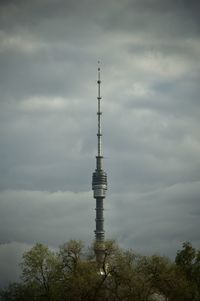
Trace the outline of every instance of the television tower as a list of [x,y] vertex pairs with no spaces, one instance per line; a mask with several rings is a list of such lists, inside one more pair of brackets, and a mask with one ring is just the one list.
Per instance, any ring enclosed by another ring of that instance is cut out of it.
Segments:
[[98,94],[97,99],[98,105],[97,118],[98,122],[97,143],[96,168],[92,178],[92,186],[94,197],[96,200],[96,219],[95,240],[95,246],[94,251],[95,249],[96,260],[98,264],[102,263],[104,256],[105,249],[104,240],[105,234],[104,227],[104,223],[103,210],[104,212],[103,203],[104,199],[106,195],[107,185],[107,175],[103,168],[102,143],[101,120],[102,113],[101,110],[101,100],[102,98],[100,94],[100,88],[101,84],[100,75],[100,67],[98,67],[98,78],[97,82],[98,86]]

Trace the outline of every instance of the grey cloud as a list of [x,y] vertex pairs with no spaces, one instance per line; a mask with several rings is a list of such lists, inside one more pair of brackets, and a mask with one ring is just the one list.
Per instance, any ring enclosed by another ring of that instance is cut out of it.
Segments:
[[166,188],[161,188],[157,191],[127,195],[125,194],[111,198],[107,215],[108,229],[112,229],[112,235],[118,239],[122,245],[132,247],[135,245],[135,250],[145,253],[152,253],[156,252],[155,245],[159,245],[159,249],[161,253],[173,257],[181,242],[190,240],[192,239],[195,246],[199,247],[199,237],[198,233],[199,223],[199,218],[192,208],[196,208],[198,213],[200,208],[198,198],[199,200],[199,182],[194,182],[192,183],[182,183]]
[[18,191],[13,190],[1,192],[1,201],[0,205],[1,209],[1,242],[4,243],[8,241],[17,241],[22,243],[25,242],[31,244],[38,242],[38,241],[56,247],[68,240],[74,238],[81,239],[87,243],[89,243],[93,238],[93,227],[90,226],[94,224],[93,217],[94,202],[92,199],[92,193],[90,192],[81,193],[63,192],[50,193],[48,192],[22,190]]
[[[200,170],[199,161],[199,65],[199,5],[197,1],[61,1],[1,1],[0,20],[0,86],[1,90],[0,105],[0,137],[1,141],[0,156],[0,201],[1,223],[0,232],[3,243],[10,242],[9,246],[0,248],[0,261],[5,255],[6,250],[16,250],[18,257],[13,256],[13,261],[17,262],[26,244],[31,245],[39,241],[55,247],[71,238],[85,240],[87,244],[93,239],[94,217],[94,202],[91,191],[91,174],[95,167],[96,141],[96,75],[97,59],[101,60],[103,126],[103,152],[105,156],[104,165],[108,175],[109,192],[105,205],[106,237],[117,239],[122,246],[129,247],[144,253],[161,253],[173,257],[183,240],[190,240],[198,247],[199,189]],[[7,281],[11,276],[7,275],[1,282]]]
[[[56,106],[49,111],[44,109],[40,112],[40,106],[36,112],[34,106],[37,100],[35,99],[29,103],[33,108],[27,105],[27,109],[15,110],[11,115],[10,108],[15,105],[11,102],[4,111],[5,119],[2,123],[2,130],[3,128],[1,155],[2,161],[1,168],[3,169],[4,175],[1,184],[1,188],[8,189],[12,187],[12,189],[25,189],[57,190],[61,189],[72,190],[88,190],[90,181],[85,182],[84,173],[90,173],[90,169],[88,169],[88,163],[91,168],[92,160],[88,160],[91,155],[91,148],[95,149],[94,139],[91,138],[90,127],[92,120],[86,116],[81,119],[82,124],[84,127],[80,128],[79,122],[81,111],[84,116],[84,106],[82,107],[73,100],[61,99],[61,107],[56,110]],[[51,99],[45,104],[45,108],[51,104]],[[46,101],[39,98],[39,104]],[[55,104],[59,103],[59,99],[55,99]]]
[[[37,54],[16,53],[15,51],[2,53],[0,57],[0,63],[4,72],[0,75],[2,93],[1,100],[6,98],[7,99],[14,97],[15,99],[24,98],[28,95],[43,95],[47,96],[58,95],[70,96],[75,95],[75,91],[79,90],[81,92],[87,91],[87,86],[84,77],[85,73],[90,73],[88,71],[84,72],[84,66],[78,66],[75,51],[72,50],[73,54],[73,60],[70,59],[71,54],[70,55],[68,49],[65,50],[65,57],[61,58],[58,58],[59,54],[59,50],[53,50],[49,51],[44,49]],[[82,60],[85,60],[84,53],[81,53]]]
[[1,272],[0,277],[0,288],[3,288],[8,285],[8,283],[19,281],[21,272],[20,269],[19,265],[22,260],[22,254],[32,246],[24,243],[14,242],[10,243],[8,243],[0,244],[0,268]]

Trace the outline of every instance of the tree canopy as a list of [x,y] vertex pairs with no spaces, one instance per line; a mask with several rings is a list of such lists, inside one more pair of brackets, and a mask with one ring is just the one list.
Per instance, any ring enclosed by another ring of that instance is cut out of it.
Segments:
[[123,250],[113,241],[106,241],[104,259],[100,267],[95,261],[94,246],[85,251],[84,244],[80,241],[71,240],[61,246],[57,252],[51,250],[46,246],[42,244],[37,244],[30,250],[25,252],[22,259],[21,268],[22,269],[21,282],[12,284],[0,291],[1,301],[46,301],[95,301],[105,300],[114,301],[154,301],[158,300],[173,301],[200,301],[200,250],[196,250],[188,241],[184,243],[181,250],[178,251],[174,262],[165,257],[156,255],[150,256],[144,256],[135,253],[131,250]]

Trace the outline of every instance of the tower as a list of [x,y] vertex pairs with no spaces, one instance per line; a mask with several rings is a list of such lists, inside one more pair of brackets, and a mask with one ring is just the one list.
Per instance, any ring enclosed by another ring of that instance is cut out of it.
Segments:
[[105,231],[104,230],[104,223],[103,210],[104,212],[103,203],[104,199],[106,195],[107,185],[107,174],[103,169],[102,142],[101,119],[102,114],[101,109],[101,96],[100,89],[101,85],[100,74],[100,67],[98,67],[98,79],[97,81],[98,87],[97,106],[98,104],[97,117],[98,122],[97,143],[96,168],[93,174],[92,181],[92,186],[94,197],[96,200],[96,219],[95,240],[95,249],[96,259],[97,263],[101,264],[102,260],[103,260],[105,247],[104,244]]

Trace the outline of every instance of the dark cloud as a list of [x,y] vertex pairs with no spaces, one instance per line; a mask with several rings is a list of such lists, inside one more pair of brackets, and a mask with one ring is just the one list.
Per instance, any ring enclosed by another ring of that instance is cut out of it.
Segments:
[[[95,166],[96,140],[96,74],[97,60],[101,59],[103,126],[103,148],[105,156],[104,162],[109,182],[108,198],[105,202],[106,237],[117,239],[122,246],[132,248],[145,254],[160,253],[173,257],[183,241],[190,240],[195,246],[199,246],[199,182],[200,176],[199,153],[200,148],[199,63],[200,46],[199,33],[199,1],[106,1],[46,1],[0,1],[0,137],[1,141],[0,158],[0,207],[1,217],[0,234],[1,238],[0,261],[5,276],[0,280],[3,285],[19,275],[17,264],[23,251],[39,241],[55,247],[71,238],[82,239],[88,244],[93,240],[94,218],[94,202],[91,191],[91,176]],[[12,265],[5,265],[5,256]]]

